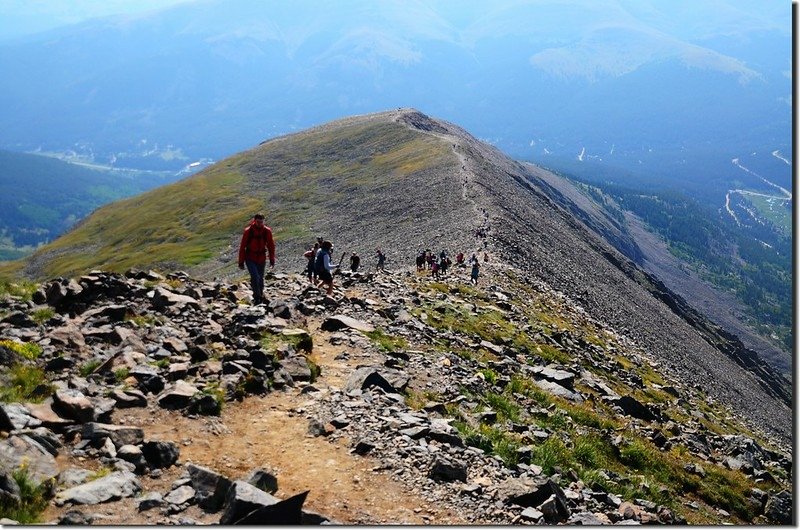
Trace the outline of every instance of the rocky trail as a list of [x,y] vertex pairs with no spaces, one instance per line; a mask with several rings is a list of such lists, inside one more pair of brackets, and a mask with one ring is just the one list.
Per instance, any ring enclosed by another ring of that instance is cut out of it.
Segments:
[[[430,279],[429,272],[343,273],[333,297],[325,297],[298,275],[276,274],[267,280],[266,305],[250,306],[245,283],[199,282],[182,273],[128,272],[125,276],[96,271],[75,280],[57,279],[42,285],[27,302],[9,297],[0,304],[0,351],[3,367],[41,365],[50,381],[37,391],[45,400],[8,401],[0,406],[0,502],[13,503],[22,496],[9,476],[21,467],[44,487],[48,503],[40,521],[85,524],[264,524],[268,523],[421,524],[775,522],[791,519],[791,461],[786,450],[744,428],[730,413],[700,393],[658,373],[659,364],[628,339],[591,318],[569,300],[539,283],[523,282],[490,255],[478,288],[468,285],[468,269],[454,268],[446,278]],[[680,455],[684,460],[674,468],[685,488],[676,501],[673,480],[658,479],[632,456],[637,450],[663,465]],[[734,500],[716,496],[705,483],[707,477],[741,493]]]

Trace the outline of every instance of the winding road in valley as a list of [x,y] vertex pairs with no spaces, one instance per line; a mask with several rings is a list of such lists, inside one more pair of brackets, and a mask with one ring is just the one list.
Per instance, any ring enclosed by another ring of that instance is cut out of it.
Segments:
[[[773,195],[741,189],[736,189],[730,190],[726,193],[725,208],[737,224],[737,226],[741,226],[740,220],[730,206],[731,194],[737,194],[762,197],[783,201],[792,201],[792,193],[788,190],[768,180],[762,176],[744,166],[740,163],[739,158],[734,158],[731,162],[744,171],[757,177],[770,186],[780,191],[782,195]],[[763,221],[758,218],[753,210],[749,208],[744,208],[753,219],[763,225]],[[778,150],[772,152],[773,156],[787,163],[789,162],[781,156]]]

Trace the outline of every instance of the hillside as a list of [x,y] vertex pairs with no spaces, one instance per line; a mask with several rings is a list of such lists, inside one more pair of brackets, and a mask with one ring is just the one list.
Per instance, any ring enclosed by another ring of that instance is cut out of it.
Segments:
[[170,179],[172,172],[164,173],[83,166],[48,157],[0,150],[0,260],[15,259],[30,253],[40,244],[52,241],[90,213],[99,206],[162,185]]
[[[275,492],[271,478],[246,472],[277,466],[279,500],[310,489],[308,508],[322,516],[343,522],[492,523],[556,521],[781,522],[791,485],[792,387],[757,356],[614,248],[628,242],[610,217],[581,208],[544,178],[543,170],[516,162],[456,126],[409,108],[341,120],[265,142],[182,181],[98,209],[71,232],[2,271],[28,277],[28,283],[2,284],[9,293],[0,309],[0,334],[9,442],[3,445],[12,464],[31,438],[38,444],[46,478],[75,465],[85,470],[60,475],[54,505],[45,501],[47,520],[216,523],[244,516],[246,511],[278,500],[253,491],[253,485]],[[301,253],[317,234],[333,240],[338,252],[359,252],[369,270],[376,246],[387,251],[389,274],[345,274],[333,298],[325,298],[296,274],[305,263]],[[278,245],[278,267],[269,284],[267,306],[249,307],[249,290],[234,262],[241,229],[256,210],[265,211]],[[485,255],[479,287],[468,287],[464,269],[438,281],[413,268],[413,257],[423,248]],[[115,502],[102,512],[68,513],[70,504]],[[186,273],[137,272],[130,267]],[[326,459],[297,458],[302,450]]]
[[266,305],[251,307],[245,282],[196,281],[183,273],[128,272],[124,275],[96,272],[71,280],[54,280],[0,299],[0,352],[4,366],[0,396],[0,499],[0,524],[43,522],[80,525],[331,523],[356,524],[606,524],[610,523],[783,524],[792,523],[790,451],[749,430],[733,412],[695,386],[674,378],[658,359],[542,283],[525,278],[491,254],[477,288],[468,284],[467,269],[457,267],[440,280],[408,267],[375,275],[369,271],[339,275],[334,297],[326,297],[299,275],[276,274],[267,278]]
[[236,277],[235,257],[240,231],[253,212],[263,209],[278,241],[278,271],[298,272],[304,264],[301,254],[317,234],[333,240],[339,251],[371,256],[377,246],[386,250],[391,268],[409,265],[420,248],[463,250],[468,254],[485,248],[526,277],[539,280],[562,292],[592,316],[619,330],[646,349],[679,378],[702,387],[753,422],[783,439],[791,438],[791,386],[753,352],[705,318],[608,244],[595,224],[580,220],[564,207],[565,197],[528,169],[454,125],[432,119],[414,110],[401,110],[350,118],[273,140],[221,162],[183,181],[101,208],[72,231],[13,267],[32,279],[71,275],[97,268],[120,272],[132,267],[164,269],[187,268],[194,277]]

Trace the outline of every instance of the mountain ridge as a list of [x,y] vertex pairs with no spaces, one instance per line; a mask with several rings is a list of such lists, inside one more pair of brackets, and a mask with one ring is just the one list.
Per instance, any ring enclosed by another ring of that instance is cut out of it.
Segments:
[[[273,139],[180,182],[96,212],[79,227],[25,261],[27,274],[58,271],[51,266],[119,268],[163,264],[165,256],[182,256],[200,277],[235,277],[234,258],[240,228],[249,214],[264,207],[277,237],[279,270],[299,270],[304,262],[299,257],[316,234],[332,238],[341,249],[369,256],[374,248],[383,247],[392,267],[410,264],[420,249],[456,248],[492,254],[532,278],[540,279],[563,293],[589,313],[626,332],[677,373],[726,402],[780,438],[790,439],[789,384],[750,352],[685,307],[683,301],[635,265],[562,206],[563,196],[556,196],[520,163],[508,158],[495,148],[480,142],[456,125],[433,119],[411,108],[340,120],[291,135]],[[117,243],[140,251],[138,262],[115,252]],[[120,225],[126,227],[109,236],[102,231]],[[86,248],[93,249],[87,262]],[[152,225],[154,218],[164,225]]]

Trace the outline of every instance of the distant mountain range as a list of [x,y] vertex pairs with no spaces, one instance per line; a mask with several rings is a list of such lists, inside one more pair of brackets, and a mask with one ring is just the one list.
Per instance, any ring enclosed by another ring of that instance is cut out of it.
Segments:
[[692,184],[729,169],[687,165],[680,160],[721,152],[726,160],[752,150],[790,152],[791,42],[790,5],[784,2],[674,1],[667,4],[654,0],[451,2],[357,1],[322,4],[316,1],[278,2],[206,0],[188,3],[145,15],[103,18],[0,44],[0,147],[16,150],[70,151],[94,161],[132,167],[177,169],[202,158],[219,159],[263,140],[339,117],[412,105],[462,125],[513,156],[543,162],[554,156],[598,161]]

